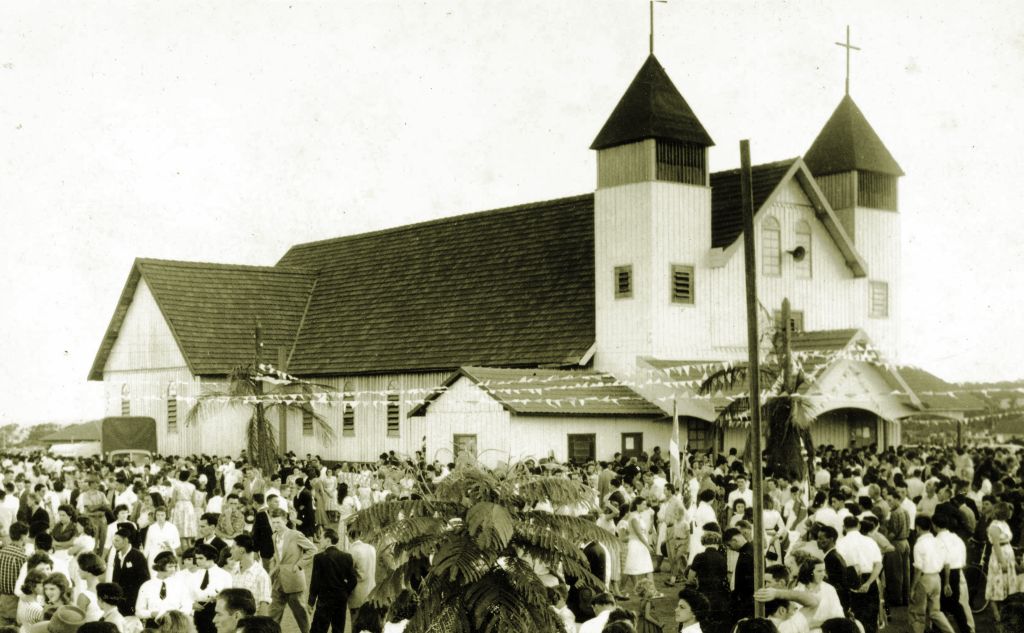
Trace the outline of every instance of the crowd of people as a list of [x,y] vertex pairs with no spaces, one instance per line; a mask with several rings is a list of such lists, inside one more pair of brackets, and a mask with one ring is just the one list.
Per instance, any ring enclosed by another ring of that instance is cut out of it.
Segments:
[[[586,464],[529,463],[538,472],[575,478],[589,484],[594,502],[568,510],[591,518],[610,535],[600,542],[581,543],[593,577],[588,580],[565,577],[557,570],[541,570],[553,610],[566,633],[655,633],[671,628],[682,633],[874,633],[884,627],[893,608],[908,607],[911,630],[975,633],[965,569],[972,564],[986,570],[984,593],[996,622],[1008,631],[1024,631],[1024,582],[1016,548],[1024,544],[1024,495],[1021,458],[1006,449],[822,449],[807,480],[789,481],[766,475],[761,499],[765,580],[761,587],[754,583],[753,493],[744,461],[736,453],[692,455],[679,481],[670,481],[668,460],[659,452]],[[382,455],[379,463],[328,465],[312,454],[301,458],[288,454],[277,472],[263,473],[242,459],[196,456],[160,458],[148,464],[108,463],[96,458],[62,459],[41,455],[3,457],[0,498],[0,631],[149,631],[219,633],[279,631],[284,611],[291,611],[300,632],[400,633],[417,611],[416,592],[405,590],[388,606],[368,601],[376,581],[379,558],[374,542],[351,529],[357,512],[389,498],[409,498],[448,476],[457,466]],[[656,607],[670,599],[676,604],[673,623],[659,621]],[[764,617],[754,618],[755,601],[762,604]]]

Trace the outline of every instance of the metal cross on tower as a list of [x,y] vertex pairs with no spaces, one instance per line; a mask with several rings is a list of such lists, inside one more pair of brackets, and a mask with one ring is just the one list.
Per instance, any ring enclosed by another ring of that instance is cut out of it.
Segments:
[[848,24],[846,27],[846,39],[845,43],[841,42],[836,42],[835,44],[846,49],[846,69],[845,92],[848,96],[850,92],[850,50],[862,50],[858,47],[851,45],[850,40],[850,28]]

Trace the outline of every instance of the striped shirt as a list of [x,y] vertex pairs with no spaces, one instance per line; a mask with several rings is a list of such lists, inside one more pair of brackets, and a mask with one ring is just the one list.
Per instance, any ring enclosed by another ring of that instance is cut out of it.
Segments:
[[15,595],[15,584],[22,566],[26,562],[27,558],[23,545],[18,544],[10,544],[0,549],[0,594],[7,595]]

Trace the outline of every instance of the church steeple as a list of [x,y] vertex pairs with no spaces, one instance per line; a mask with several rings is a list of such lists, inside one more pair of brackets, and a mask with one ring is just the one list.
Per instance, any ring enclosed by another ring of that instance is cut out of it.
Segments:
[[846,94],[805,155],[804,159],[812,173],[817,176],[852,171],[863,171],[902,177],[904,173],[850,96]]
[[713,141],[654,55],[650,54],[593,142],[591,149],[600,150],[648,139],[659,139],[693,144],[703,147],[715,145]]

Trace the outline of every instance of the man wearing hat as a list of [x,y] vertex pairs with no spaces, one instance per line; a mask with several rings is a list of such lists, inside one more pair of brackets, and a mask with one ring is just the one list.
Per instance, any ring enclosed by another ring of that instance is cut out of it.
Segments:
[[34,624],[28,629],[29,633],[77,633],[78,629],[85,621],[85,614],[83,610],[75,606],[65,605],[57,609],[50,620]]

